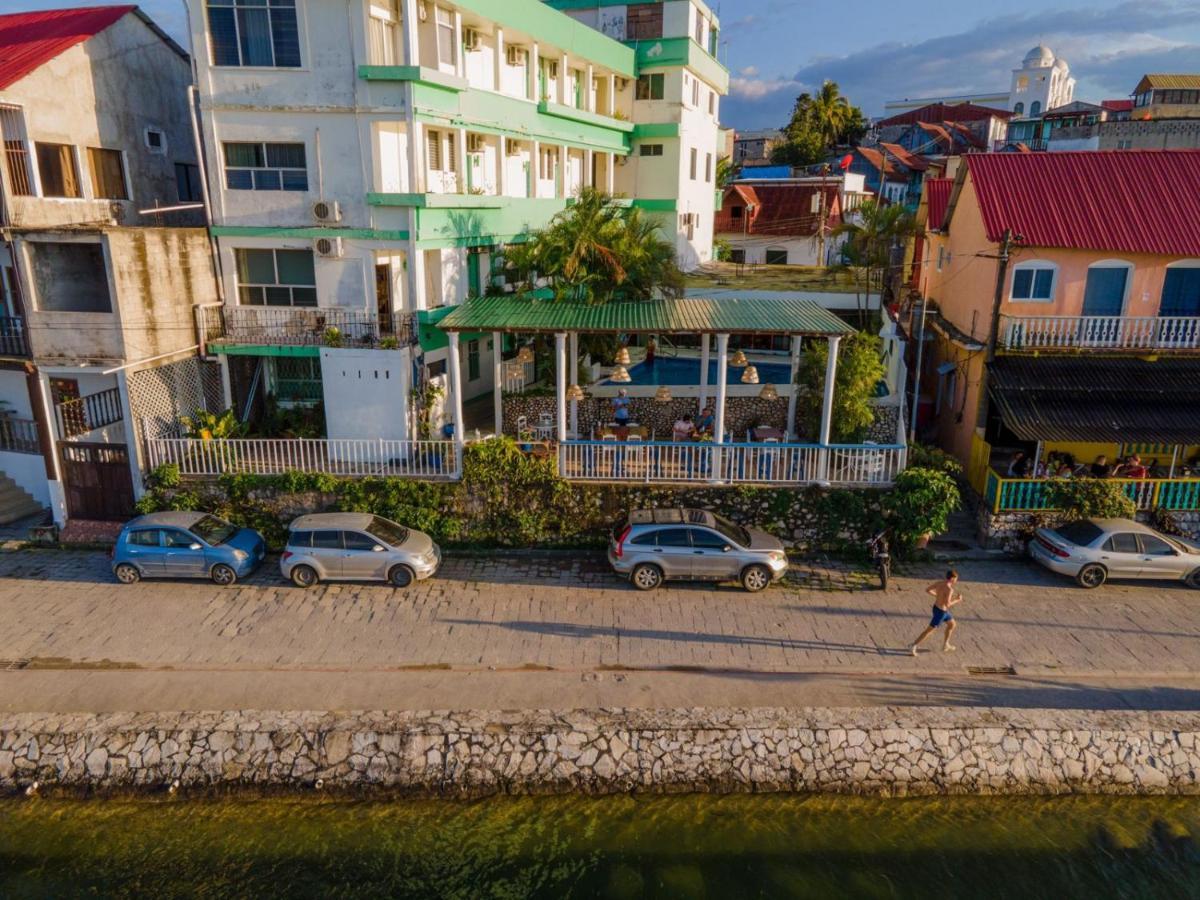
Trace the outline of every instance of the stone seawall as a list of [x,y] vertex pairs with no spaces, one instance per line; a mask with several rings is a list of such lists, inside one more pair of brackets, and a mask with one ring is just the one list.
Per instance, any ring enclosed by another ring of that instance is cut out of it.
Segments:
[[478,796],[501,793],[668,791],[786,791],[897,794],[960,793],[1200,793],[1200,714],[1059,711],[1051,710],[878,708],[873,709],[624,710],[432,713],[219,712],[85,715],[12,714],[0,720],[0,791],[20,790],[36,779],[49,789],[165,789],[175,778],[188,787],[280,786],[346,788],[376,786],[429,795]]

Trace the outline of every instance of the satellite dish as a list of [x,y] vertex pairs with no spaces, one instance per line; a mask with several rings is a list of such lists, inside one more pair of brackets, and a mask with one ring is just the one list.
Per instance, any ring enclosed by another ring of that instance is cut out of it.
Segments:
[[853,161],[853,154],[847,154],[839,161],[839,168],[844,171],[847,170]]

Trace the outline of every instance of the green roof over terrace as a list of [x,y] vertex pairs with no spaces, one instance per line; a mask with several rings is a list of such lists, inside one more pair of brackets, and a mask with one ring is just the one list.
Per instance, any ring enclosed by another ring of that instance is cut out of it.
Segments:
[[648,301],[618,301],[591,305],[575,301],[558,301],[513,295],[472,299],[457,307],[437,324],[445,331],[560,332],[611,333],[648,332],[672,334],[708,334],[719,333],[829,336],[853,333],[853,329],[836,315],[813,301],[800,299],[711,299],[694,297]]

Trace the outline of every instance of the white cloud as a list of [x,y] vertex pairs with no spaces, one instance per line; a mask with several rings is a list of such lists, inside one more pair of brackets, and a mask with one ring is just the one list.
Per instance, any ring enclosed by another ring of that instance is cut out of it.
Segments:
[[789,92],[789,97],[793,97],[802,87],[800,82],[787,78],[763,79],[755,77],[732,77],[730,81],[730,95],[736,97],[756,101],[785,90]]

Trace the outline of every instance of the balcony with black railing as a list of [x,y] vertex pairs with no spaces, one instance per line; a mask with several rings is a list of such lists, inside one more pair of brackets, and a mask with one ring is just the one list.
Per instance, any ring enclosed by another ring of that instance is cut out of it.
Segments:
[[209,345],[230,344],[268,346],[299,346],[395,349],[413,343],[417,334],[411,313],[378,313],[362,310],[322,307],[213,306],[201,308],[201,329]]
[[0,316],[0,356],[11,357],[26,357],[30,356],[28,337],[24,319],[17,316]]

